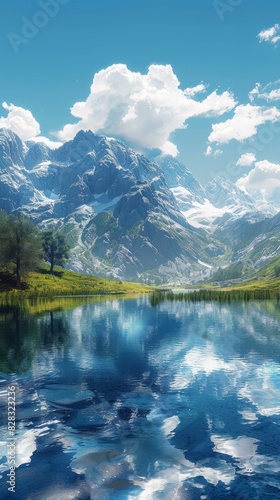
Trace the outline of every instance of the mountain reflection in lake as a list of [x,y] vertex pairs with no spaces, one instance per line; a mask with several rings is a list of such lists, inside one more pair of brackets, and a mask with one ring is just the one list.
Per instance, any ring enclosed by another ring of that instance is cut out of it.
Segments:
[[7,480],[7,386],[16,383],[17,409],[17,488],[15,499],[98,499],[139,500],[168,499],[278,499],[280,495],[280,356],[280,306],[273,302],[254,302],[233,304],[164,302],[152,308],[149,297],[134,299],[89,301],[61,300],[59,304],[30,303],[23,306],[3,306],[0,310],[0,392],[1,398],[0,499],[9,498]]

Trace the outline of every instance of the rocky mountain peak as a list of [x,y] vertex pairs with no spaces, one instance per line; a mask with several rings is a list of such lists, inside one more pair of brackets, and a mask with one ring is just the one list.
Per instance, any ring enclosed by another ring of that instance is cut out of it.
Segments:
[[11,167],[14,165],[22,165],[24,161],[24,156],[27,148],[18,136],[10,130],[1,128],[0,131],[0,169],[6,169]]

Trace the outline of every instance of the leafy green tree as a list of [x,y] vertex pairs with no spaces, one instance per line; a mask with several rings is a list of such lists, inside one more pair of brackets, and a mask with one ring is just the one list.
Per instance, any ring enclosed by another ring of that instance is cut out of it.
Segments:
[[54,267],[56,265],[63,267],[65,263],[69,258],[70,247],[67,243],[65,236],[62,231],[58,231],[48,230],[43,233],[43,255],[46,261],[50,263],[50,273],[54,274],[53,273]]
[[21,287],[21,278],[37,267],[42,257],[41,246],[42,245],[40,232],[33,222],[25,216],[20,214],[14,215],[15,214],[8,215],[1,210],[0,219],[0,264],[16,276],[16,285],[19,290]]

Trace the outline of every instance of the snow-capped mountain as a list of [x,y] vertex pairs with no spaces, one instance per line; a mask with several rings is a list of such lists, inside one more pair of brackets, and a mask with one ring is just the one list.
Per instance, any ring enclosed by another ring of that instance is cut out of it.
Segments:
[[238,207],[242,207],[244,211],[251,211],[255,209],[255,205],[254,200],[251,196],[240,189],[232,182],[219,176],[218,176],[206,184],[205,189],[205,194],[208,199],[212,204],[218,208],[222,208],[226,207],[235,209]]
[[205,199],[205,193],[203,188],[201,185],[186,166],[175,158],[169,155],[161,155],[154,158],[154,161],[162,167],[166,183],[173,193],[177,201],[179,206],[182,211],[192,207],[196,203],[204,203]]
[[29,143],[23,144],[15,134],[2,130],[0,134],[3,154],[0,158],[0,206],[10,212],[19,210],[27,215],[42,227],[57,226],[66,228],[73,248],[71,265],[73,269],[96,273],[122,279],[154,279],[164,281],[184,276],[189,278],[205,270],[213,253],[218,254],[223,253],[223,246],[189,224],[179,209],[176,199],[166,183],[163,169],[158,163],[136,153],[119,140],[96,136],[90,132],[79,132],[76,137],[56,150],[49,149],[45,144]]
[[252,222],[261,220],[267,217],[273,217],[278,211],[275,205],[270,203],[261,192],[254,192],[252,195],[240,189],[232,182],[218,176],[207,183],[204,189],[204,199],[203,203],[195,201],[189,209],[183,212],[186,218],[193,226],[203,228],[211,232],[215,231],[217,228],[224,229],[237,220],[244,218]]
[[[67,233],[72,247],[72,259],[70,265],[71,269],[122,279],[183,283],[192,282],[214,271],[221,262],[226,266],[229,255],[233,260],[247,243],[244,238],[249,226],[275,215],[278,210],[263,199],[252,197],[230,182],[217,177],[203,188],[186,166],[169,156],[160,156],[150,160],[144,156],[136,153],[121,141],[87,132],[79,132],[74,139],[55,150],[49,148],[43,143],[31,142],[23,143],[13,132],[3,129],[0,132],[0,207],[9,212],[22,211],[42,227],[63,227]],[[239,241],[241,246],[235,249],[233,242]],[[278,233],[278,224],[270,232]]]
[[153,158],[154,161],[159,165],[160,165],[164,174],[166,183],[169,188],[174,188],[178,186],[184,187],[190,190],[190,192],[196,193],[200,191],[203,196],[203,189],[199,182],[195,178],[188,168],[184,164],[180,162],[175,158],[169,155],[163,154]]

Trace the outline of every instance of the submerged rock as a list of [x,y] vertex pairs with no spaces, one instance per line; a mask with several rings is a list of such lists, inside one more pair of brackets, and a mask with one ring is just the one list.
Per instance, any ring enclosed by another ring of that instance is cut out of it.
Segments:
[[104,426],[111,422],[117,415],[116,411],[112,409],[108,403],[109,408],[103,404],[95,404],[80,410],[69,420],[68,425],[77,428],[82,428],[86,429],[92,427],[97,427]]
[[63,405],[71,405],[88,401],[92,400],[97,395],[90,390],[80,386],[76,385],[53,384],[51,385],[47,385],[43,390],[39,391],[39,395],[40,399],[45,398],[48,402]]

